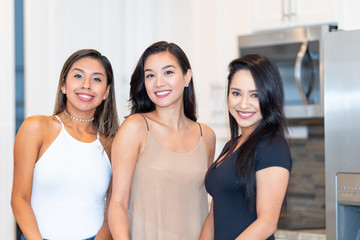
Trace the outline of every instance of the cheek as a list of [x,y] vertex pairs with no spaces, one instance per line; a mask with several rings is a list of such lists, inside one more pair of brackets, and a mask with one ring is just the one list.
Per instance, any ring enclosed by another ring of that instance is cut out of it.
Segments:
[[230,99],[228,99],[228,110],[231,115],[235,118],[237,114],[235,108],[236,110],[236,103],[234,103],[234,101]]
[[146,92],[150,92],[149,91],[151,87],[149,81],[146,81],[145,79],[144,84],[144,85]]
[[230,115],[237,121],[238,121],[238,117],[237,112],[233,109],[229,111]]
[[145,84],[145,90],[148,96],[151,97],[151,93],[150,86],[147,84]]
[[236,107],[237,103],[236,99],[232,98],[234,97],[229,96],[228,99],[228,106],[230,111],[231,109]]
[[256,98],[254,99],[253,100],[252,105],[256,108],[260,110],[260,104],[258,99]]
[[151,94],[153,94],[151,88],[152,88],[150,83],[147,83],[145,80],[144,84],[145,90],[148,97],[151,101],[154,101],[154,96]]

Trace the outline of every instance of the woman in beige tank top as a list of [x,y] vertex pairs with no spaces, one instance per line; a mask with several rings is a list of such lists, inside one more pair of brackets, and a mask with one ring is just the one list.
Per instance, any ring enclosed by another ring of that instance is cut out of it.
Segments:
[[114,140],[112,150],[113,178],[113,189],[109,212],[110,229],[114,239],[153,240],[193,240],[198,239],[202,225],[207,215],[208,209],[207,194],[204,187],[204,177],[208,167],[213,161],[215,145],[215,134],[207,125],[197,123],[195,95],[190,64],[184,52],[176,44],[158,41],[145,50],[138,63],[131,78],[130,98],[131,114],[123,123]]

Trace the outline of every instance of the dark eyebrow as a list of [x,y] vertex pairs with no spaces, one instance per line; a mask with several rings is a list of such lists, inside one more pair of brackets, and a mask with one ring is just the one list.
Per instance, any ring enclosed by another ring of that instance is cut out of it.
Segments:
[[76,71],[85,72],[83,70],[78,68],[75,68],[71,71]]
[[[231,90],[240,91],[241,93],[241,90],[237,88],[233,88],[235,87],[231,88]],[[248,92],[258,92],[258,90],[251,90]]]
[[93,75],[100,75],[104,76],[104,74],[99,72],[94,72]]
[[231,88],[231,90],[240,91],[240,89],[236,88]]
[[162,68],[163,70],[167,68],[171,68],[171,67],[176,69],[177,68],[173,65],[167,65]]
[[[78,68],[74,68],[73,71],[79,71],[83,73],[85,72],[83,70]],[[104,74],[100,72],[95,72],[91,74],[96,75],[100,75],[104,76]]]
[[[163,67],[162,66],[162,70],[169,68],[175,68],[175,69],[177,68],[173,65],[167,65]],[[153,70],[151,69],[145,69],[144,72],[151,71]]]

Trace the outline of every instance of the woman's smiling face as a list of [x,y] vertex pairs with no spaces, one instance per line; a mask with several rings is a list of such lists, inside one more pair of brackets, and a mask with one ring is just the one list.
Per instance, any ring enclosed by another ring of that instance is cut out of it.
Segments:
[[177,60],[171,53],[167,52],[159,52],[151,55],[147,57],[144,67],[144,71],[145,85],[147,93],[152,102],[158,107],[166,107],[175,103],[182,104],[183,98],[184,87],[189,83],[191,79],[192,73],[190,69],[184,74]]
[[247,132],[246,134],[250,134],[256,127],[259,123],[261,121],[262,117],[258,95],[258,91],[251,73],[249,70],[238,70],[234,75],[229,87],[228,106],[230,114],[234,117],[238,124],[241,129],[242,133]]
[[109,94],[110,86],[107,86],[107,77],[106,72],[100,61],[90,57],[85,57],[80,59],[74,63],[68,73],[64,84],[61,89],[66,92],[67,100],[67,108],[75,108],[82,111],[94,111],[101,103],[101,102],[107,98]]

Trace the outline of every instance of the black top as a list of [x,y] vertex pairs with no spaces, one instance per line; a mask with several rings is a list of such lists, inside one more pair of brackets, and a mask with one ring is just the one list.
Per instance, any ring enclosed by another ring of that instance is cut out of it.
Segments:
[[[233,240],[245,230],[250,224],[256,220],[256,213],[251,213],[247,207],[246,201],[241,193],[237,184],[237,180],[235,176],[235,166],[237,158],[238,149],[228,156],[220,165],[216,167],[217,161],[229,150],[229,141],[224,147],[218,158],[209,169],[207,175],[205,182],[206,189],[213,198],[213,205],[215,240]],[[291,171],[292,163],[290,151],[287,143],[281,135],[277,134],[270,140],[269,135],[264,136],[259,142],[256,148],[255,159],[255,170],[257,171],[268,167],[275,166],[283,167]],[[273,235],[267,239],[275,239]]]

